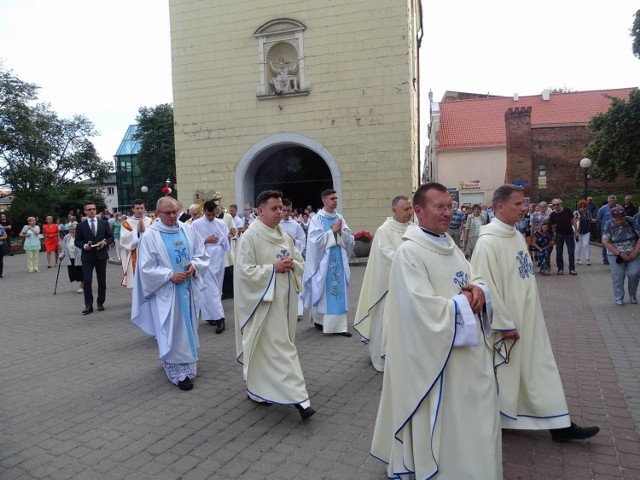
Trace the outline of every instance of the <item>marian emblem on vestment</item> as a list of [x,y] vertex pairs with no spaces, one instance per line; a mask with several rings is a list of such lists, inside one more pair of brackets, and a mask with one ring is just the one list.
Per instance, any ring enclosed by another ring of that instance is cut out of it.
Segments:
[[461,288],[464,286],[469,284],[469,274],[463,271],[458,271],[455,276],[453,280],[454,284]]
[[517,261],[520,263],[519,270],[520,275],[523,279],[534,275],[534,269],[532,261],[531,263],[531,258],[529,254],[523,251],[519,251],[516,257]]

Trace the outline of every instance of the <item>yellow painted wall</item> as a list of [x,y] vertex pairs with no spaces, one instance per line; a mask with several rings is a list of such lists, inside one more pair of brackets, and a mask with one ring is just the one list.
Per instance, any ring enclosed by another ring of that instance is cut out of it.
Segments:
[[[342,177],[341,210],[353,230],[376,228],[390,212],[390,199],[399,194],[410,195],[417,186],[418,135],[416,112],[417,99],[413,84],[416,68],[414,19],[408,17],[408,3],[391,0],[334,0],[329,2],[256,0],[170,0],[172,44],[174,104],[178,195],[183,204],[190,204],[197,189],[220,191],[224,195],[223,204],[235,203],[234,172],[240,158],[258,141],[273,134],[291,132],[306,136],[323,145],[338,162]],[[283,17],[295,19],[307,26],[304,35],[305,77],[311,86],[310,95],[259,100],[256,95],[259,78],[258,42],[254,35],[255,30],[269,20]]]

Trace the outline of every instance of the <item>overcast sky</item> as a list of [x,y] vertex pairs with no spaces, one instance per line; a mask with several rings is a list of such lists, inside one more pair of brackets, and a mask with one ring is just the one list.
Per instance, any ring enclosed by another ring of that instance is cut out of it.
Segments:
[[[431,89],[437,101],[448,90],[505,95],[534,95],[549,87],[585,90],[632,87],[640,84],[640,60],[632,56],[629,30],[640,4],[634,0],[614,0],[606,2],[589,2],[582,0],[540,0],[533,2],[498,0],[423,0],[424,36],[421,50],[422,136],[429,122],[427,93]],[[172,102],[170,37],[168,0],[111,0],[104,2],[88,0],[0,0],[0,60],[22,80],[40,85],[39,101],[49,103],[62,118],[81,113],[93,122],[101,135],[93,140],[103,160],[112,159],[128,126],[133,123],[140,107]]]

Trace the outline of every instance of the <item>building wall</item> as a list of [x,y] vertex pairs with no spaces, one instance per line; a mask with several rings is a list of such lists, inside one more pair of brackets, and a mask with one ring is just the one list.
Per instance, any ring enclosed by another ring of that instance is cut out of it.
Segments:
[[[172,42],[174,107],[178,196],[184,204],[191,203],[197,190],[222,192],[225,204],[254,200],[235,191],[234,182],[238,163],[245,153],[264,138],[281,133],[293,133],[305,136],[324,146],[337,161],[342,177],[341,209],[352,229],[375,228],[388,215],[391,198],[399,194],[409,195],[418,186],[416,93],[413,83],[415,76],[414,25],[407,16],[407,2],[390,2],[386,0],[337,0],[329,4],[303,1],[256,1],[170,0]],[[254,31],[268,20],[284,17],[295,19],[306,26],[304,36],[305,76],[311,87],[309,95],[258,99],[255,92],[259,82],[258,45]]]
[[[516,180],[526,180],[524,194],[536,202],[544,200],[548,201],[554,198],[578,198],[584,196],[584,171],[578,163],[584,157],[583,152],[590,139],[589,133],[585,125],[579,124],[530,126],[531,107],[526,109],[509,109],[505,115],[507,139],[507,164],[504,181],[510,183]],[[615,183],[606,183],[591,179],[588,184],[588,191],[592,193],[596,191],[607,193],[627,187],[633,187],[633,180],[619,176]]]
[[[445,185],[448,189],[457,189],[461,193],[484,193],[484,203],[489,204],[495,190],[504,183],[504,177],[506,166],[506,150],[502,148],[488,148],[479,150],[455,150],[438,152],[437,159],[437,176],[434,180]],[[475,188],[475,180],[480,188]]]

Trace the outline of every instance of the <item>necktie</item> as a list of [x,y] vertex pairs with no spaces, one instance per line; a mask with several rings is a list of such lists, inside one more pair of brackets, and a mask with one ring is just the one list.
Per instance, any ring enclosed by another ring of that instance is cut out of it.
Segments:
[[91,228],[94,238],[96,235],[96,229],[95,220],[92,219],[91,222]]

